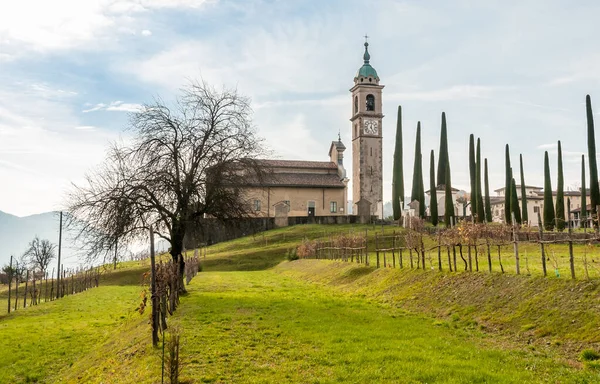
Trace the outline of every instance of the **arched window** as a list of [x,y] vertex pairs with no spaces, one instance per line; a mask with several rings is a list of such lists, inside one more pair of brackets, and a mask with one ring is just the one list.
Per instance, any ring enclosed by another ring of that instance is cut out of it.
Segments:
[[354,112],[355,114],[358,113],[358,98],[359,97],[355,96],[354,101]]
[[366,98],[366,110],[369,111],[374,111],[375,109],[375,98],[372,94],[368,94]]

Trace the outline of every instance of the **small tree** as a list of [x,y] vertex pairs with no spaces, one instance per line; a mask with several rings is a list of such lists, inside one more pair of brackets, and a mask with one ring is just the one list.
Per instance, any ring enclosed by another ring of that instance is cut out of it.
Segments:
[[419,217],[423,219],[425,216],[425,197],[424,184],[422,168],[422,156],[421,154],[419,161],[419,194],[418,198],[419,204]]
[[480,144],[480,140],[478,137],[477,141],[476,152],[476,191],[477,195],[476,199],[477,209],[476,207],[477,215],[477,223],[483,223],[485,219],[485,215],[483,199],[482,191],[481,174],[481,157]]
[[420,169],[419,166],[421,163],[421,132],[420,134],[421,129],[420,122],[418,122],[417,125],[415,147],[415,153],[413,171],[413,176],[411,196],[411,201],[419,200],[420,193],[419,188],[421,183],[419,181],[420,177],[419,172]]
[[519,206],[516,184],[516,183],[513,177],[511,180],[511,194],[510,192],[511,200],[511,213],[515,215],[514,216],[516,224],[520,225],[521,223],[521,214]]
[[430,159],[430,207],[431,221],[434,226],[437,226],[438,222],[438,212],[436,184],[435,173],[435,165],[434,150],[431,150]]
[[521,187],[521,191],[522,207],[521,205],[522,213],[522,223],[528,224],[527,198],[526,193],[526,189],[524,175],[522,154],[520,154],[520,169]]
[[562,232],[565,227],[565,218],[564,195],[564,180],[563,175],[562,152],[561,143],[562,142],[558,141],[558,174],[557,189],[556,212],[555,211],[556,219],[556,227],[558,231]]
[[488,171],[488,167],[487,158],[485,158],[484,161],[484,172],[485,194],[485,203],[486,221],[488,222],[492,222],[491,204],[490,197],[489,186]]
[[393,216],[394,220],[401,220],[402,206],[404,199],[403,165],[402,131],[402,117],[401,106],[398,106],[397,118],[396,139],[395,145],[393,169],[392,192],[393,202],[392,200],[393,212]]
[[472,215],[474,218],[477,214],[477,201],[476,178],[476,165],[475,152],[474,135],[470,133],[469,144],[469,165],[470,177],[471,209]]
[[544,195],[543,222],[545,230],[551,231],[554,229],[555,217],[554,207],[553,203],[550,173],[548,153],[549,152],[545,151],[544,160]]
[[445,176],[445,212],[444,219],[446,227],[450,227],[455,217],[454,206],[452,198],[452,192],[451,179],[450,166],[449,161],[446,163]]
[[[596,155],[595,134],[594,129],[593,112],[591,104],[591,98],[587,94],[586,99],[587,132],[588,158],[590,174],[590,199],[591,209],[590,209],[592,217],[597,217],[596,206],[600,203],[600,191],[599,187]],[[594,221],[597,226],[597,218]]]
[[511,221],[510,196],[511,180],[512,179],[511,172],[511,166],[510,159],[509,146],[510,145],[506,144],[505,149],[505,190],[504,203],[505,223],[509,224]]
[[581,157],[581,209],[580,220],[583,227],[587,226],[587,203],[586,188],[585,165],[585,157],[583,154]]
[[437,172],[437,185],[446,185],[445,175],[446,164],[449,158],[448,153],[447,128],[445,112],[442,112],[441,132],[440,139],[440,146],[438,163]]
[[262,186],[265,165],[259,159],[265,155],[263,140],[258,137],[251,119],[252,112],[249,98],[240,95],[234,88],[218,90],[203,82],[195,82],[182,89],[182,94],[171,107],[159,99],[130,115],[131,140],[126,143],[117,143],[112,146],[102,167],[87,175],[84,184],[75,186],[68,197],[69,225],[77,231],[77,239],[91,260],[99,257],[112,258],[117,239],[122,246],[148,240],[148,231],[152,226],[157,236],[170,243],[170,253],[174,264],[179,264],[179,276],[182,280],[185,267],[183,255],[185,234],[206,217],[218,219],[242,218],[253,215],[247,194],[248,186]]
[[55,257],[56,246],[46,239],[41,240],[38,236],[35,236],[33,240],[28,244],[28,247],[24,253],[24,259],[27,260],[30,265],[39,270],[45,274],[50,263]]

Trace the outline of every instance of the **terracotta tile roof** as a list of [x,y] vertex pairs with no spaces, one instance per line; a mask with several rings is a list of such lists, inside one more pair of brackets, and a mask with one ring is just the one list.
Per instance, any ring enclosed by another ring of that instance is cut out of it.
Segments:
[[306,187],[329,188],[344,188],[345,186],[337,174],[322,174],[300,173],[274,173],[266,176],[264,182],[263,186],[280,187]]
[[333,169],[337,170],[338,167],[336,163],[328,161],[313,161],[291,160],[279,160],[261,159],[257,161],[268,167],[289,168],[298,168],[321,169]]

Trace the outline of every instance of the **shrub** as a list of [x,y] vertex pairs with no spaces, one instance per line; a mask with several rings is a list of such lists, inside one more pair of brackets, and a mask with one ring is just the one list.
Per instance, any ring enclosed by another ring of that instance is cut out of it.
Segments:
[[590,349],[586,349],[582,351],[580,355],[580,359],[583,361],[595,361],[600,359],[600,354],[594,350]]
[[315,241],[311,241],[307,239],[304,239],[301,244],[297,247],[296,252],[297,256],[300,258],[308,258],[316,256],[316,243]]
[[299,258],[298,254],[297,253],[297,249],[291,248],[289,248],[287,254],[287,260],[290,261],[298,260]]

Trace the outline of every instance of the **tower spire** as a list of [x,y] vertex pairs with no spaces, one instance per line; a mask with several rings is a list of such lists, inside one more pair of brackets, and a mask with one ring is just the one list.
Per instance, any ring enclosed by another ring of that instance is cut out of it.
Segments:
[[368,44],[369,46],[368,39],[369,37],[366,33],[365,36],[365,42],[364,44],[365,48],[365,52],[363,56],[364,62],[364,64],[369,64],[370,56],[369,52],[368,51]]

